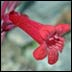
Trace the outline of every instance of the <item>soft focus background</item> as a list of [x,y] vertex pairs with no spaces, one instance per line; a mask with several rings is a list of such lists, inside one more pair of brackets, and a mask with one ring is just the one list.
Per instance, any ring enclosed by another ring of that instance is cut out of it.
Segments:
[[[39,46],[38,43],[37,43],[27,34],[19,28],[16,28],[8,32],[2,45],[1,46],[1,70],[4,71],[70,71],[71,69],[71,32],[68,33],[64,36],[65,38],[66,39],[64,48],[62,53],[60,54],[59,59],[56,64],[52,65],[49,65],[47,62],[47,58],[43,59],[45,60],[37,61],[35,60],[32,54],[36,47],[37,48]],[[39,22],[44,24],[48,24],[55,25],[59,23],[66,23],[71,24],[71,1],[22,1],[21,0],[20,5],[17,6],[16,11],[27,14],[32,19]],[[3,3],[2,1],[1,4]]]

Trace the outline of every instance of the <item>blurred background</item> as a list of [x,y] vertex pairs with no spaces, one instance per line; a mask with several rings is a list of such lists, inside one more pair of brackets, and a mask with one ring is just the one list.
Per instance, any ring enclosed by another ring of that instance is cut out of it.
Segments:
[[[64,48],[62,53],[60,53],[59,58],[59,59],[56,64],[52,65],[51,65],[47,63],[47,58],[44,59],[40,61],[36,61],[33,56],[32,54],[35,49],[39,46],[37,42],[36,42],[26,33],[19,28],[17,26],[16,28],[8,32],[7,33],[1,46],[1,70],[4,71],[70,71],[71,69],[71,32],[68,33],[64,35],[65,39],[66,39]],[[16,7],[16,11],[26,14],[32,19],[41,23],[46,24],[55,25],[61,23],[66,23],[71,24],[71,1],[20,1],[20,4]],[[1,6],[3,3],[3,1],[1,1]]]

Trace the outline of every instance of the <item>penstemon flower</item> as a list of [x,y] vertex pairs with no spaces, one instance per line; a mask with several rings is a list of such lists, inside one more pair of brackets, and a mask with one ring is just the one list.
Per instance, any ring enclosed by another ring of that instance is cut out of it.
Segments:
[[55,26],[48,25],[44,25],[40,23],[36,22],[32,20],[26,15],[24,15],[14,11],[13,11],[9,13],[9,17],[10,21],[12,21],[13,24],[17,26],[30,35],[33,39],[37,41],[40,45],[33,53],[34,58],[37,60],[41,60],[48,56],[48,63],[51,64],[55,64],[57,62],[59,54],[58,51],[62,52],[64,45],[64,41],[65,41],[63,37],[61,36],[70,30],[70,28],[69,24],[59,24]]

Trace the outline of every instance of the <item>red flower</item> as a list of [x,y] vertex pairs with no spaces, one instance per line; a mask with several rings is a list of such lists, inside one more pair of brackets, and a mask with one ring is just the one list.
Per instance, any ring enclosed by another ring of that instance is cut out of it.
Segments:
[[13,23],[14,24],[19,27],[23,30],[27,32],[33,39],[37,41],[40,45],[33,53],[33,57],[34,56],[36,60],[41,60],[45,58],[47,55],[48,57],[48,62],[49,64],[53,64],[57,62],[58,58],[58,51],[62,52],[62,51],[64,44],[64,38],[60,36],[62,36],[62,35],[70,30],[69,24],[59,24],[55,26],[47,25],[43,25],[30,19],[29,18],[28,16],[20,14],[16,12],[12,11],[9,15],[9,18]]

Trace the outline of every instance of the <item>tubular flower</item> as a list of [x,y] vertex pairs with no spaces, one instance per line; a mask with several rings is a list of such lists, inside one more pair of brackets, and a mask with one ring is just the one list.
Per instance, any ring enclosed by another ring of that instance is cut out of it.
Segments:
[[9,13],[9,18],[13,23],[14,24],[20,28],[24,31],[28,33],[32,38],[40,44],[41,45],[37,48],[35,50],[33,53],[34,58],[37,60],[41,60],[48,56],[48,63],[51,64],[55,64],[56,63],[58,59],[58,54],[59,56],[58,51],[62,52],[64,44],[64,37],[63,39],[62,35],[70,30],[70,28],[69,24],[59,24],[55,26],[48,25],[44,25],[35,21],[32,20],[26,15],[21,14],[17,12],[12,11],[12,12]]

